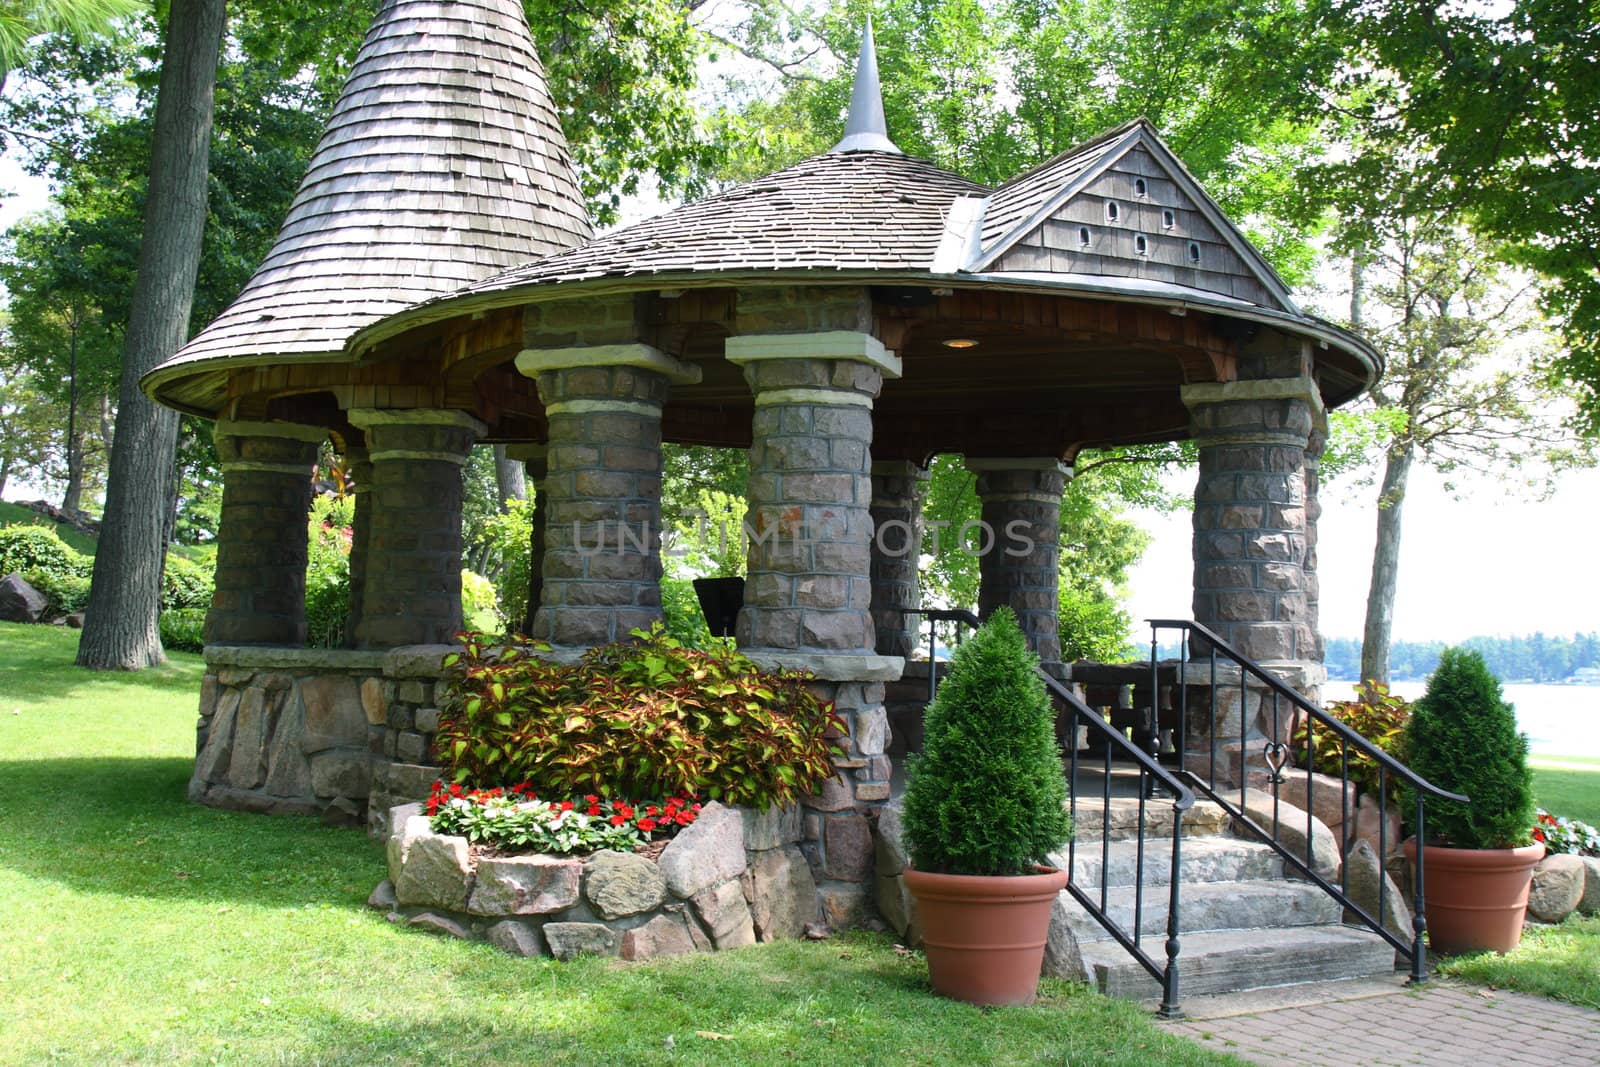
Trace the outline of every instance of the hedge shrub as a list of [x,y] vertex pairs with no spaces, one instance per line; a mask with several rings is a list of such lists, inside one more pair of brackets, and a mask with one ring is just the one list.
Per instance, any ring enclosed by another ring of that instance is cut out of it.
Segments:
[[88,577],[93,567],[93,557],[82,555],[61,539],[54,529],[37,525],[14,525],[0,528],[0,576],[16,572],[38,571],[54,576]]
[[913,867],[926,872],[987,876],[1028,874],[1068,839],[1073,829],[1066,809],[1066,783],[1054,730],[1054,709],[1035,669],[1038,663],[1009,608],[1000,607],[977,633],[961,644],[954,653],[947,676],[926,714],[923,753],[910,759],[903,815],[904,834]]
[[161,609],[167,611],[209,608],[214,590],[214,576],[212,570],[177,555],[169,554],[166,559],[162,579]]
[[202,652],[204,645],[203,630],[206,613],[205,609],[176,609],[161,612],[158,621],[160,638],[165,649],[194,652]]
[[47,598],[48,604],[44,617],[48,619],[85,610],[87,606],[91,581],[89,577],[35,569],[22,572],[24,579]]
[[1405,736],[1410,768],[1437,787],[1469,797],[1468,805],[1426,797],[1427,831],[1432,842],[1467,849],[1503,849],[1529,844],[1535,815],[1525,735],[1518,732],[1513,707],[1503,699],[1501,687],[1479,653],[1460,648],[1445,649],[1423,697],[1414,703]]
[[636,641],[593,648],[574,664],[545,663],[538,654],[546,648],[519,636],[494,644],[480,633],[461,633],[464,650],[445,657],[449,689],[434,746],[446,779],[479,788],[527,783],[541,796],[600,795],[614,797],[694,796],[759,807],[790,803],[834,775],[843,723],[807,685],[810,676],[794,671],[767,672],[731,649],[700,651],[686,648],[658,625],[648,632],[635,631]]

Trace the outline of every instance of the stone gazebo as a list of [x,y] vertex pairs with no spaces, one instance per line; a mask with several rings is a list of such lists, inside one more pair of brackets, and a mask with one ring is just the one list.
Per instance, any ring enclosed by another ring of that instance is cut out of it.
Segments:
[[[919,514],[925,464],[938,452],[967,458],[990,529],[1028,535],[1033,550],[1008,555],[1004,539],[983,561],[981,609],[1011,603],[1045,661],[1057,661],[1058,505],[1076,453],[1087,446],[1197,438],[1194,617],[1302,685],[1317,684],[1315,486],[1325,408],[1357,396],[1377,373],[1377,356],[1360,339],[1300,311],[1279,279],[1143,120],[1123,125],[992,190],[900,153],[886,133],[869,34],[845,139],[826,155],[594,240],[531,41],[515,0],[385,0],[274,249],[234,305],[144,382],[161,403],[216,419],[225,491],[193,796],[216,805],[372,819],[428,788],[441,647],[459,626],[461,467],[474,443],[510,443],[540,491],[534,634],[565,651],[607,642],[659,617],[661,442],[748,448],[752,546],[737,641],[757,661],[815,670],[851,728],[838,779],[806,803],[805,848],[836,926],[864,914],[872,870],[871,815],[891,794],[885,684],[899,679],[912,641],[900,609],[917,606],[916,561],[899,550]],[[303,598],[309,474],[324,438],[346,457],[357,484],[348,649],[305,650]]]

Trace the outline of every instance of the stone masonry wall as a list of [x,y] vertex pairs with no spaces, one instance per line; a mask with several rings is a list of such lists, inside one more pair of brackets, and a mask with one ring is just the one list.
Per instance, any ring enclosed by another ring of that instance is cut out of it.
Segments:
[[433,833],[419,804],[395,808],[389,821],[394,828],[388,840],[389,878],[375,890],[368,904],[387,912],[392,921],[462,939],[485,940],[514,955],[570,958],[584,954],[641,960],[801,937],[820,920],[819,897],[810,869],[795,846],[802,830],[799,808],[758,811],[711,804],[653,860],[641,854],[606,851],[571,857],[538,855],[491,857],[474,853],[465,838]]

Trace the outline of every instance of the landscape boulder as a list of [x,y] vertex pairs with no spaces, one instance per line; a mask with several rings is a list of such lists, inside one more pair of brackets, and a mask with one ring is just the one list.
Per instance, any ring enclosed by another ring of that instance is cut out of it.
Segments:
[[1580,857],[1568,854],[1548,855],[1535,867],[1528,901],[1528,914],[1540,922],[1559,923],[1577,909],[1584,895],[1585,881],[1585,865]]
[[18,573],[13,573],[0,578],[0,621],[20,623],[35,623],[39,621],[48,607],[48,599]]
[[1579,905],[1579,911],[1585,915],[1600,914],[1600,858],[1586,856],[1581,858],[1585,868],[1584,890]]
[[[1384,928],[1404,943],[1410,944],[1414,937],[1412,912],[1399,886],[1383,869],[1374,846],[1364,839],[1358,839],[1345,856],[1345,877],[1349,899],[1373,918],[1379,918],[1381,905]],[[1361,921],[1354,912],[1346,911],[1345,922],[1354,924]],[[1380,903],[1380,886],[1383,895]]]
[[1324,823],[1313,815],[1310,820],[1311,840],[1307,842],[1307,813],[1280,796],[1276,802],[1270,792],[1250,788],[1246,794],[1245,812],[1265,832],[1274,833],[1276,816],[1276,840],[1291,854],[1305,861],[1315,874],[1331,879],[1337,875],[1340,867],[1340,854],[1332,833]]

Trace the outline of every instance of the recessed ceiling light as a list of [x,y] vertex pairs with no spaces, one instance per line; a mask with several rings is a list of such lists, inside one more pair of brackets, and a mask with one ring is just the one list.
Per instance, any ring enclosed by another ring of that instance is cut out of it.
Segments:
[[947,339],[942,342],[944,346],[956,349],[966,349],[976,347],[979,342],[973,339],[963,338],[952,338]]

